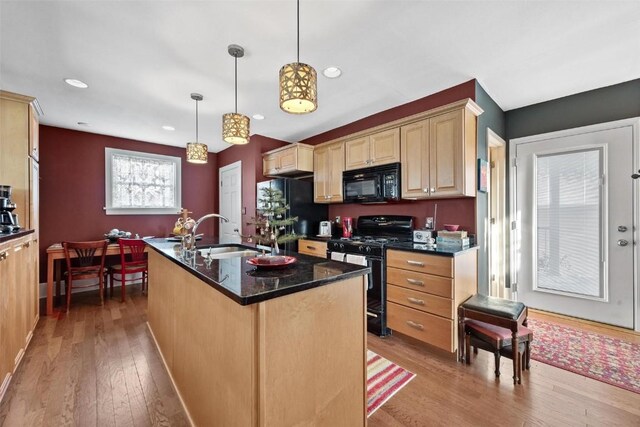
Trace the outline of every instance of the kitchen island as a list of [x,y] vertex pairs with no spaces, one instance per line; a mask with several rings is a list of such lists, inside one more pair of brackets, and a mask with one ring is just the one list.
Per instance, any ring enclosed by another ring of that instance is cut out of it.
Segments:
[[281,270],[259,270],[246,263],[248,257],[221,257],[207,262],[199,253],[193,261],[185,262],[180,258],[179,244],[161,239],[149,239],[149,259],[148,324],[192,424],[197,425],[246,426],[282,426],[291,425],[362,426],[366,424],[366,340],[364,275],[370,272],[368,268],[297,254],[298,262]]

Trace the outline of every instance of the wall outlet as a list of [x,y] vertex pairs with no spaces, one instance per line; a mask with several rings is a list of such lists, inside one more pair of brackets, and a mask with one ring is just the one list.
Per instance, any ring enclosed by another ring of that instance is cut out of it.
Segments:
[[425,228],[428,229],[433,229],[434,223],[434,218],[432,217],[426,217]]

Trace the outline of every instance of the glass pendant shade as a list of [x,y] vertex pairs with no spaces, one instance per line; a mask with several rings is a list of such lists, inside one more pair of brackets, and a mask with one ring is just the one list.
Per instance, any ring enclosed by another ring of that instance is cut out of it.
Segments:
[[279,74],[280,90],[280,107],[283,111],[294,114],[303,114],[312,112],[317,109],[317,75],[315,70],[312,66],[302,63],[297,62],[284,65],[281,69]]
[[223,115],[223,140],[228,143],[233,144],[241,145],[249,143],[250,135],[250,120],[247,116],[237,113],[228,113]]
[[197,142],[191,142],[187,143],[186,152],[187,162],[198,164],[206,164],[208,160],[208,148],[206,144]]

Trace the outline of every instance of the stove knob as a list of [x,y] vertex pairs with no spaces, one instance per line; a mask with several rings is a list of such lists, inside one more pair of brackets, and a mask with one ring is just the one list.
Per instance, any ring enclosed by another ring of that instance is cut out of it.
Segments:
[[371,252],[371,247],[366,247],[366,252]]
[[342,243],[340,243],[339,246],[341,250],[344,249],[344,244]]
[[363,247],[361,246],[359,246],[358,249],[361,253],[363,251]]

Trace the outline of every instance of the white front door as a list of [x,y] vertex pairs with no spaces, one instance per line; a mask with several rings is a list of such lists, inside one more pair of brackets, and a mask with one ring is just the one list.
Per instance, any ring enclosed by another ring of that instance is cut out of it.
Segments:
[[634,308],[636,304],[635,264],[636,254],[634,243],[636,239],[634,209],[636,185],[631,176],[636,165],[633,146],[637,126],[636,122],[624,121],[517,139],[511,142],[511,157],[515,159],[515,171],[511,174],[515,179],[515,193],[512,199],[512,219],[517,220],[514,241],[517,297],[529,307],[629,328],[634,328]]
[[220,243],[241,243],[241,238],[235,230],[241,230],[242,182],[242,173],[241,160],[219,169],[219,213],[229,219],[229,222],[219,221],[220,226],[219,239]]

